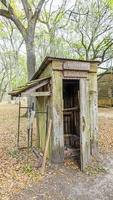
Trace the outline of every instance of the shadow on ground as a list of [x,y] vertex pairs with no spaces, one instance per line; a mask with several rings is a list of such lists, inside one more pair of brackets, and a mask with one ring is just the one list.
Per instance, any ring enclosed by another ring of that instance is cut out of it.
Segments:
[[18,194],[10,200],[113,200],[113,154],[112,156],[107,154],[108,155],[100,155],[100,159],[102,164],[103,165],[105,170],[101,172],[101,170],[100,169],[99,173],[90,174],[90,171],[86,170],[86,171],[87,172],[83,173],[78,169],[73,169],[69,167],[63,167],[65,166],[56,169],[56,170],[48,172],[48,174],[43,180],[43,181],[36,184],[31,185]]

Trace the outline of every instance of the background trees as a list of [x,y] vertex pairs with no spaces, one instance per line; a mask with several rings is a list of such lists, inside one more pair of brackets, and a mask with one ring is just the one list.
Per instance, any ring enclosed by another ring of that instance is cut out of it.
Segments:
[[[27,81],[26,80],[27,75],[26,66],[25,55],[21,48],[22,48],[23,42],[23,41],[19,34],[12,23],[3,19],[1,19],[0,28],[1,26],[0,37],[0,81],[0,99],[1,101],[4,93],[12,89],[12,87],[17,87],[21,84]],[[18,41],[17,39],[18,37]]]
[[66,34],[64,35],[64,39],[68,44],[71,50],[72,48],[75,56],[75,57],[88,60],[94,60],[98,59],[103,62],[112,58],[113,50],[112,51],[113,41],[113,17],[108,5],[102,0],[98,1],[92,1],[92,0],[85,2],[83,0],[78,3],[77,3],[75,8],[71,10],[69,10],[71,17],[71,21],[68,25]]
[[[12,0],[0,0],[1,4],[0,11],[1,18],[0,27],[0,73],[0,77],[2,88],[6,87],[6,91],[23,83],[27,80],[27,73],[28,75],[28,79],[30,79],[35,71],[38,67],[46,55],[64,57],[68,57],[78,59],[95,60],[99,60],[104,62],[113,58],[113,15],[112,10],[110,5],[107,1],[103,0],[91,0],[87,1],[83,0],[74,0],[70,1],[64,0],[55,2],[54,0],[34,0],[36,1],[28,0],[20,0],[16,1]],[[0,88],[0,92],[4,90]]]
[[2,3],[3,8],[0,9],[0,15],[10,20],[14,23],[21,34],[24,40],[26,48],[27,59],[27,63],[28,79],[30,80],[33,75],[35,72],[35,67],[36,63],[35,52],[34,40],[35,30],[36,24],[38,19],[43,5],[45,1],[46,0],[41,0],[37,3],[35,5],[35,1],[31,1],[25,0],[17,1],[1,0],[1,5]]

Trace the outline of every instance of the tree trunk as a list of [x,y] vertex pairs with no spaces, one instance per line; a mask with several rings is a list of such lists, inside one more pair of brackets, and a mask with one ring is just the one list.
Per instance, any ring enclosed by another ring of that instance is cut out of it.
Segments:
[[35,72],[36,61],[35,50],[34,40],[35,28],[36,24],[34,20],[30,20],[32,21],[29,21],[28,27],[26,33],[26,35],[24,39],[25,39],[26,50],[27,56],[27,65],[28,77],[29,82],[33,76]]
[[[28,81],[30,81],[33,76],[35,72],[36,60],[35,52],[34,39],[34,35],[35,25],[34,23],[30,23],[28,28],[25,40],[26,49],[27,57],[27,67],[28,77]],[[34,103],[34,110],[36,105],[36,104],[35,100],[36,101],[34,97],[29,97],[28,100],[28,106],[32,106]]]
[[[26,45],[27,60],[27,67],[28,77],[28,81],[30,81],[33,76],[35,72],[36,59],[35,54],[34,39],[34,37],[32,41],[28,41],[30,40],[28,39],[25,41]],[[32,106],[33,103],[35,108],[35,98],[33,97],[28,97],[28,106]]]
[[25,41],[26,45],[27,60],[27,65],[28,77],[29,82],[33,76],[35,72],[36,61],[35,52],[34,41],[34,37],[32,41],[28,41],[30,40],[28,39]]

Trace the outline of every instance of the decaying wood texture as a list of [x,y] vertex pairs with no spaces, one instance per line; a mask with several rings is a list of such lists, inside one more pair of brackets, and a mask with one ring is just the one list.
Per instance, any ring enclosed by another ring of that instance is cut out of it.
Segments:
[[77,105],[76,107],[66,108],[63,109],[63,111],[71,111],[78,110],[79,109]]
[[22,97],[23,96],[28,96],[41,97],[42,95],[42,97],[46,96],[50,96],[51,94],[51,92],[34,92],[30,93],[23,93]]
[[[40,148],[43,152],[45,148],[46,137],[47,129],[47,118],[52,118],[52,114],[51,116],[52,111],[51,107],[52,101],[51,102],[52,96],[53,95],[50,95],[51,88],[51,84],[50,81],[48,85],[47,83],[44,87],[39,89],[38,92],[44,94],[48,94],[46,97],[46,95],[41,96],[37,96],[36,98],[37,106],[36,105],[38,113],[36,114],[37,126],[37,144],[38,148]],[[51,77],[52,75],[52,68],[51,63],[47,65],[47,66],[43,71],[43,69],[34,75],[34,77],[40,79],[44,79],[45,76]],[[50,139],[48,151],[47,157],[50,159],[51,159],[51,137]],[[47,106],[48,108],[48,115],[47,112]],[[48,93],[45,93],[46,92]]]
[[88,162],[90,158],[90,137],[89,120],[89,97],[88,84],[88,80],[86,79],[81,79],[80,82],[80,144],[81,160],[81,170],[84,170],[87,165]]
[[95,73],[89,73],[89,101],[90,117],[90,137],[91,153],[92,155],[96,154],[98,149],[98,126],[97,122],[98,118],[97,115],[98,111],[97,100],[98,95],[97,92],[97,74]]
[[39,89],[40,88],[41,88],[49,83],[49,80],[45,80],[41,83],[36,83],[38,84],[31,88],[26,89],[28,90],[26,91],[21,92],[21,96],[25,96],[26,94],[26,96],[35,91]]
[[66,69],[70,70],[83,71],[89,71],[90,69],[90,63],[84,62],[77,62],[71,61],[67,61],[63,64],[63,68]]
[[77,78],[87,78],[88,77],[88,73],[86,72],[81,71],[77,71],[71,70],[72,71],[64,70],[64,77],[70,77],[74,78],[72,77]]
[[[58,71],[53,71],[52,76],[52,103],[53,121],[53,127],[52,144],[52,162],[55,163],[62,163],[64,160],[64,139],[63,122],[63,94],[62,90],[63,86],[62,79],[62,73]],[[54,63],[53,61],[53,65],[54,67]]]
[[51,132],[52,125],[52,121],[50,118],[48,126],[47,139],[46,140],[44,153],[42,165],[41,172],[41,174],[44,174],[46,162],[47,155],[48,151],[49,143]]
[[40,141],[38,141],[39,144],[39,142],[41,143],[38,145],[42,150],[43,152],[45,147],[46,133],[46,109],[47,101],[48,101],[47,97],[38,97],[37,100],[37,111],[41,113],[38,113],[37,116],[37,120],[38,128],[37,126],[38,130],[37,132],[38,136],[36,137],[40,138]]
[[50,79],[50,77],[43,77],[43,80],[42,78],[40,79],[34,80],[29,82],[22,86],[17,88],[18,89],[14,89],[12,92],[8,93],[13,96],[19,96],[17,95],[22,96],[23,93],[26,94],[34,91],[48,84]]
[[[76,146],[77,143],[77,148],[80,148],[81,169],[84,170],[87,165],[90,158],[91,154],[94,155],[97,151],[98,143],[97,114],[98,110],[97,109],[97,62],[88,62],[76,61],[68,59],[46,58],[39,69],[39,71],[34,75],[33,80],[33,85],[36,78],[37,79],[44,79],[33,87],[31,88],[28,87],[21,92],[23,93],[35,96],[37,101],[37,111],[39,111],[37,117],[37,125],[38,129],[37,133],[38,137],[38,147],[43,151],[45,150],[47,127],[47,121],[46,110],[49,106],[49,112],[48,119],[52,118],[52,133],[49,142],[47,157],[54,163],[62,163],[64,160],[64,148],[67,147],[72,148]],[[43,78],[46,76],[52,77],[47,80]],[[71,86],[67,87],[66,85],[70,84]],[[64,92],[66,95],[65,97]]]
[[46,64],[46,68],[39,70],[39,73],[36,74],[36,77],[38,78],[41,77],[39,78],[47,77],[48,75],[48,77],[52,75],[52,64],[50,62],[47,66]]

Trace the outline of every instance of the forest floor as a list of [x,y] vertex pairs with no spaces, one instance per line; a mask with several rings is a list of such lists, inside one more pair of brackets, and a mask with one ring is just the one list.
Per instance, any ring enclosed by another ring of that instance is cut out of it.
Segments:
[[[66,161],[64,166],[51,166],[47,167],[45,175],[41,177],[40,172],[37,168],[37,159],[30,151],[29,158],[26,150],[17,151],[16,146],[17,125],[18,107],[17,105],[7,105],[1,104],[0,107],[0,200],[65,200],[113,200],[113,109],[105,108],[99,109],[99,153],[97,158],[92,158],[92,164],[89,165],[84,173],[81,172],[75,162],[71,161]],[[22,117],[21,122],[21,145],[26,146],[27,142],[26,125],[27,127],[26,119]],[[35,143],[36,135],[34,134],[33,140],[33,144],[36,145]],[[25,113],[23,111],[22,115]]]

